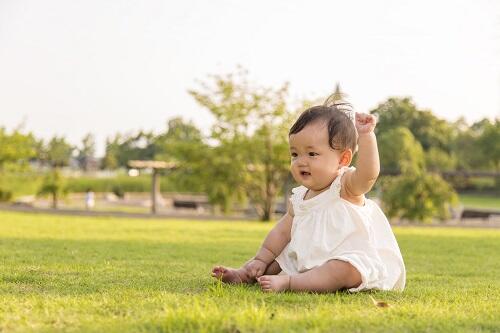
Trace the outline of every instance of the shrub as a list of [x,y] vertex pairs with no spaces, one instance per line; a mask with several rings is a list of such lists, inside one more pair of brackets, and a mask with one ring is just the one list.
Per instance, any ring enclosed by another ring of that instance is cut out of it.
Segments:
[[52,207],[56,209],[58,208],[58,200],[67,194],[66,180],[61,176],[59,169],[55,169],[48,173],[47,173],[43,180],[43,182],[37,194],[40,196],[49,195],[52,197]]
[[425,173],[410,173],[394,177],[384,179],[382,186],[382,199],[385,210],[389,217],[395,217],[414,221],[427,222],[434,218],[444,220],[450,218],[450,208],[458,203],[458,199],[457,195],[451,186],[438,175]]
[[12,198],[12,192],[4,189],[0,189],[0,202],[6,202],[11,200]]
[[119,185],[114,185],[112,189],[113,194],[120,198],[124,198],[125,192],[121,186]]

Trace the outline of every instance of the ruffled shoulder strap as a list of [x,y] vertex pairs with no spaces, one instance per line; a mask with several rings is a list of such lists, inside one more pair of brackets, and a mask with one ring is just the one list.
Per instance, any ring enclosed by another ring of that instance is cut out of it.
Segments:
[[346,171],[353,170],[354,172],[355,168],[354,166],[349,167],[345,166],[339,170],[339,174],[338,175],[332,183],[330,187],[330,190],[334,196],[335,198],[340,197],[341,187],[342,185],[341,180]]
[[297,204],[298,204],[303,200],[304,196],[307,191],[307,188],[304,186],[299,186],[292,189],[292,193],[289,199],[295,209]]

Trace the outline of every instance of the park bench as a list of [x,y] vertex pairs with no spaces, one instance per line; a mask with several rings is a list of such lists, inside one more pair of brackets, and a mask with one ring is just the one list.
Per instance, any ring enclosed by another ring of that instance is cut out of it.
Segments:
[[204,195],[177,194],[176,194],[171,197],[172,206],[177,209],[181,209],[200,210],[207,208],[209,205],[208,198]]
[[475,218],[488,219],[496,215],[500,216],[500,211],[485,210],[471,209],[464,209],[461,214],[461,219],[471,218]]
[[198,209],[198,208],[200,204],[199,202],[187,200],[175,200],[174,198],[173,203],[174,208],[181,208],[194,209]]

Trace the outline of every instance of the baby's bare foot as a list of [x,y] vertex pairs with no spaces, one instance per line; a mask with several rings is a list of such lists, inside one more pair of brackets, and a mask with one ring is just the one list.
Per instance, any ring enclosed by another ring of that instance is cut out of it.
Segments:
[[266,292],[280,292],[289,289],[290,276],[286,275],[265,275],[258,278],[258,282],[260,285],[262,290]]
[[222,282],[234,284],[247,283],[250,281],[242,268],[238,269],[228,268],[221,266],[215,266],[212,271],[212,277],[223,280]]

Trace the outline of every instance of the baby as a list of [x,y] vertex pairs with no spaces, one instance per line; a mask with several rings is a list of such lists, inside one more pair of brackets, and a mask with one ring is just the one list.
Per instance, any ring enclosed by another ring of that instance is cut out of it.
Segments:
[[[353,113],[350,109],[346,110],[346,104],[332,104],[327,101],[324,105],[311,107],[302,113],[289,132],[289,141],[291,160],[291,173],[300,186],[293,189],[288,211],[268,234],[257,254],[239,269],[217,266],[212,269],[212,276],[228,283],[259,283],[264,292],[294,291],[329,292],[345,289],[356,291],[371,289],[388,290],[403,290],[405,285],[405,268],[399,248],[386,217],[374,201],[365,198],[364,194],[370,191],[378,176],[380,167],[376,138],[374,132],[377,120],[373,115]],[[356,168],[349,166],[358,147],[358,157]]]

